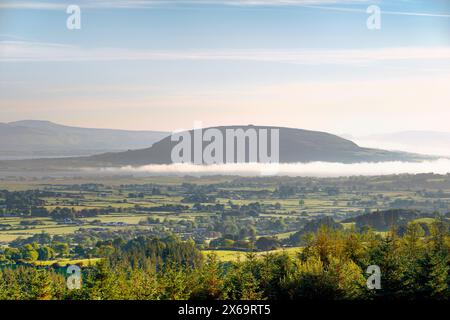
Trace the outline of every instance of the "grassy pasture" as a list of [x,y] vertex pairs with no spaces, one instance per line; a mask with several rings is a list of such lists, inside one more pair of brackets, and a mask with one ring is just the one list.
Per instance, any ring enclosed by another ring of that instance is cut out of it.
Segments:
[[53,260],[45,261],[37,261],[33,262],[33,265],[38,266],[50,266],[55,264],[59,264],[61,266],[74,265],[87,266],[94,265],[101,261],[101,259],[99,258],[94,258],[90,259],[74,259],[76,260],[66,259]]
[[[242,261],[246,259],[246,252],[242,251],[228,250],[205,250],[201,252],[206,256],[210,254],[216,254],[219,260],[223,262],[229,262]],[[274,250],[269,251],[255,252],[256,256],[260,258],[267,254],[274,253],[286,253],[292,257],[296,255],[302,251],[302,247],[294,247],[290,248],[285,248]]]
[[[99,209],[112,207],[122,212],[88,218],[81,218],[88,224],[80,226],[68,225],[58,225],[52,220],[48,218],[31,218],[35,220],[43,221],[44,225],[25,227],[20,225],[21,218],[0,218],[0,224],[6,224],[17,230],[0,230],[0,242],[7,243],[20,236],[25,237],[44,231],[53,235],[58,234],[62,235],[72,233],[81,228],[100,227],[89,222],[99,219],[101,223],[113,223],[122,222],[129,225],[124,227],[110,226],[99,226],[108,229],[136,228],[141,220],[151,217],[170,221],[193,220],[197,217],[218,215],[214,213],[189,211],[181,213],[166,212],[142,213],[136,213],[135,206],[150,207],[182,204],[190,207],[194,204],[180,203],[185,194],[174,189],[167,188],[173,186],[179,188],[181,183],[190,183],[201,185],[216,183],[225,183],[215,190],[233,191],[233,197],[215,199],[229,209],[228,202],[241,205],[246,205],[256,202],[267,205],[281,204],[281,209],[273,210],[268,214],[261,214],[260,219],[275,218],[287,218],[299,216],[304,212],[310,217],[325,214],[336,214],[338,220],[344,218],[346,214],[352,212],[377,209],[382,210],[387,208],[388,204],[383,198],[395,199],[423,201],[426,199],[416,192],[407,189],[390,191],[396,180],[390,176],[376,182],[371,182],[371,178],[367,178],[367,183],[374,187],[363,190],[353,190],[342,191],[338,194],[330,196],[321,189],[316,191],[281,199],[276,196],[264,196],[260,198],[256,195],[246,199],[248,192],[255,192],[263,190],[273,191],[277,188],[275,182],[263,182],[259,184],[251,181],[248,185],[229,186],[224,182],[230,182],[237,177],[227,176],[213,176],[200,178],[192,177],[155,177],[108,176],[91,178],[75,178],[17,179],[9,178],[0,180],[1,189],[15,190],[42,189],[61,192],[61,197],[45,198],[47,210],[52,210],[57,207],[74,209],[78,211],[85,209]],[[162,188],[162,195],[152,195],[148,192],[141,198],[129,197],[129,193],[139,193],[143,184],[155,184]],[[97,189],[93,190],[75,190],[66,186],[72,185],[91,184],[104,184]],[[277,235],[281,240],[289,237],[293,232],[287,232]],[[433,219],[425,218],[416,221],[430,223]],[[344,224],[344,228],[351,228],[353,224]],[[80,196],[80,198],[70,198],[71,194]],[[300,199],[304,200],[304,204],[299,204]],[[436,182],[445,181],[440,178]]]

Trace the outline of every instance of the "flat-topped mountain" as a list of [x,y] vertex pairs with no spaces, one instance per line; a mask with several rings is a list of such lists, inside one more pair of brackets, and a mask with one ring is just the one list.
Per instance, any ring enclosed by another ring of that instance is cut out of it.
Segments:
[[[245,132],[250,129],[258,131],[265,129],[269,132],[274,129],[278,129],[279,135],[279,163],[303,163],[316,161],[350,163],[396,161],[421,161],[433,158],[426,156],[401,152],[395,152],[361,147],[351,141],[329,133],[280,127],[246,126],[224,126],[212,128],[225,137],[227,130],[235,131],[241,129]],[[171,154],[173,149],[180,142],[171,140],[171,136],[167,136],[148,148],[118,152],[110,152],[92,156],[60,159],[43,159],[16,161],[6,161],[0,162],[0,168],[10,167],[17,168],[17,166],[25,168],[63,168],[139,166],[151,164],[172,164]],[[183,132],[192,138],[192,149],[194,145],[194,130]],[[211,142],[202,141],[203,150]],[[211,128],[201,129],[203,133]],[[271,141],[270,133],[266,138]],[[223,151],[226,159],[226,147]],[[248,144],[246,144],[246,152],[248,152]]]
[[[401,152],[393,152],[375,149],[363,148],[350,141],[329,133],[290,128],[278,127],[246,126],[225,126],[213,128],[219,130],[225,138],[227,130],[232,130],[241,129],[245,131],[252,129],[258,131],[262,129],[267,129],[269,133],[271,129],[279,129],[279,159],[280,163],[303,163],[316,161],[350,163],[367,162],[398,161],[410,161],[423,159],[420,156]],[[122,166],[126,165],[137,166],[149,164],[168,164],[172,163],[171,154],[172,149],[178,144],[178,141],[173,141],[169,135],[149,148],[116,153],[111,153],[93,156],[89,158],[89,161],[97,162],[114,166]],[[194,130],[190,130],[189,133],[194,142]],[[204,149],[209,142],[203,142],[203,149]],[[224,159],[226,156],[226,148],[224,148]],[[212,128],[202,129],[205,131]],[[270,142],[270,135],[268,135],[268,139]],[[248,144],[246,150],[248,153]]]
[[[329,133],[281,127],[245,126],[224,126],[220,127],[202,129],[202,133],[209,129],[215,129],[225,137],[227,129],[235,131],[240,129],[246,132],[250,129],[258,131],[265,128],[269,133],[273,129],[279,129],[279,163],[304,163],[317,161],[328,162],[351,163],[397,161],[420,161],[434,159],[434,157],[402,152],[395,152],[361,147],[351,141]],[[173,148],[180,142],[172,140],[172,136],[168,136],[148,147],[143,149],[106,153],[85,157],[75,157],[59,159],[41,159],[0,162],[0,170],[4,171],[11,170],[15,171],[20,170],[66,170],[84,168],[102,168],[107,167],[140,166],[152,164],[173,164],[171,156]],[[184,131],[194,140],[194,130]],[[203,141],[202,144],[203,150],[210,142]],[[224,158],[226,158],[226,148],[223,148]],[[267,138],[270,142],[270,133]],[[248,143],[245,150],[248,152]],[[194,144],[192,142],[192,152]]]

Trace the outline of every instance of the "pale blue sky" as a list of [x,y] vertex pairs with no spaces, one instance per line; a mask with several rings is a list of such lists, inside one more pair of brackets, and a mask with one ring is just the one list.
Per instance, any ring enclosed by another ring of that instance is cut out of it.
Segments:
[[[282,125],[342,133],[368,133],[407,130],[447,130],[450,110],[450,2],[446,0],[387,0],[383,1],[301,0],[279,1],[275,0],[159,1],[144,0],[90,1],[0,1],[0,122],[28,119],[43,119],[78,126],[170,130],[193,127],[194,121],[202,121],[206,125],[248,123]],[[67,30],[65,9],[68,4],[79,4],[82,11],[82,30]],[[378,4],[382,11],[382,30],[368,30],[366,8],[372,4]]]

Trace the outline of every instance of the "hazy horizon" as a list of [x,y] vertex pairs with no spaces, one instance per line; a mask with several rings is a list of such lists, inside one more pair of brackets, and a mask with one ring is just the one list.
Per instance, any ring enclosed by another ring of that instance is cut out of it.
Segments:
[[[96,127],[85,125],[74,125],[67,123],[57,122],[50,120],[42,118],[31,119],[25,118],[18,118],[13,120],[7,121],[0,121],[0,123],[5,124],[11,124],[23,122],[49,122],[58,125],[64,126],[81,128],[88,129],[109,129],[114,130],[137,131],[160,131],[170,133],[179,130],[179,128],[169,128],[165,130],[141,129],[125,129],[119,126],[110,126],[106,125],[105,127]],[[374,132],[370,135],[352,136],[352,132],[336,132],[324,131],[350,140],[354,139],[358,139],[362,137],[366,138],[367,137],[380,135],[385,134],[391,134],[413,132],[430,132],[439,133],[450,134],[450,130],[445,131],[427,130],[399,130],[395,131],[379,132]],[[250,125],[255,126],[280,127],[284,127],[275,123],[262,125],[258,123],[225,123],[216,126],[246,126]],[[312,129],[308,129],[301,127],[292,127],[292,128],[308,130],[315,131],[320,131],[313,128]],[[194,129],[195,123],[193,123],[191,127],[186,127],[185,130],[190,130]],[[211,127],[206,125],[202,125],[202,128],[206,128]]]
[[[393,151],[400,151],[420,154],[446,157],[450,157],[450,131],[424,131],[418,130],[414,131],[380,132],[369,135],[354,135],[351,133],[340,133],[324,131],[351,141],[362,147],[388,150]],[[73,127],[64,123],[58,123],[42,119],[21,119],[9,122],[0,122],[0,124],[11,124],[26,125],[31,122],[33,124],[42,122],[44,125],[48,122],[58,125]],[[143,132],[139,130],[130,130],[119,128],[108,127],[103,128],[83,127],[74,126],[74,128],[114,130],[122,130],[134,132]],[[21,156],[14,156],[9,155],[0,157],[0,159],[16,159],[35,158],[40,156],[35,155]],[[48,154],[50,155],[39,155],[44,158],[61,157],[68,157],[63,155]],[[180,129],[178,128],[172,128],[171,130],[159,131],[159,132],[170,134]],[[241,124],[221,124],[224,126],[233,126]],[[275,123],[267,126],[279,127]],[[192,127],[182,129],[189,130],[196,129]],[[252,123],[253,126],[259,126],[259,123]],[[135,147],[131,149],[135,149],[144,148],[144,145],[138,148]],[[202,126],[205,130],[208,126]],[[158,132],[154,130],[147,130],[153,132]],[[130,149],[131,148],[127,147],[122,150]],[[245,123],[243,126],[250,125]],[[306,129],[309,130],[317,131],[313,129]],[[306,128],[295,128],[298,129],[304,129]],[[148,147],[153,143],[149,143]]]
[[[279,1],[149,1],[77,1],[81,9],[81,30],[67,30],[66,25],[68,1],[2,1],[0,5],[0,122],[8,122],[23,119],[43,119],[62,124],[81,127],[171,131],[181,128],[190,129],[195,121],[201,121],[205,126],[258,124],[299,128],[342,134],[362,135],[413,130],[448,131],[450,92],[450,4],[444,0],[424,1],[317,0]],[[369,16],[365,9],[374,3],[382,9],[381,30],[369,30],[365,24]]]

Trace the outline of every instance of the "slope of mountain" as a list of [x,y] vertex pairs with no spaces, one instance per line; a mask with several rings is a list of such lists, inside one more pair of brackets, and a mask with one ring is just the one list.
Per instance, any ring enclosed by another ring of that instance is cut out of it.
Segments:
[[73,127],[61,125],[46,121],[26,120],[8,123],[0,123],[0,159],[12,159],[46,157],[79,156],[91,155],[105,152],[144,148],[151,146],[154,142],[158,141],[169,134],[164,132],[142,131],[132,131],[105,129],[96,129]]
[[[398,161],[418,161],[430,158],[422,156],[401,152],[393,152],[375,149],[363,148],[350,141],[328,133],[298,129],[277,127],[235,126],[230,126],[226,127],[217,127],[225,137],[225,130],[230,129],[241,129],[245,130],[252,129],[279,129],[279,150],[281,163],[303,163],[316,161],[350,163],[367,162]],[[126,165],[137,166],[148,164],[171,164],[171,151],[178,142],[171,141],[171,137],[166,137],[149,148],[118,153],[97,155],[85,160],[91,162],[114,166],[124,166]],[[193,138],[192,129],[190,133]],[[224,154],[227,152],[224,147]],[[209,143],[204,143],[204,147]]]
[[[279,150],[281,163],[288,163],[320,161],[348,163],[394,161],[418,161],[432,158],[429,157],[401,152],[393,152],[375,149],[362,148],[353,142],[328,133],[289,128],[273,127],[240,126],[216,127],[225,136],[226,129],[257,129],[279,129]],[[172,164],[171,155],[172,150],[176,143],[168,136],[155,143],[149,148],[119,152],[112,152],[86,157],[59,159],[43,159],[16,161],[4,161],[0,164],[0,168],[21,168],[25,169],[32,168],[39,168],[43,170],[51,168],[110,167],[133,166],[140,166],[150,164]],[[193,138],[193,129],[189,133]],[[203,148],[209,143],[204,142]],[[224,154],[227,152],[224,147]]]
[[[252,129],[279,129],[279,143],[280,163],[304,163],[316,161],[348,163],[373,162],[396,161],[419,161],[436,159],[432,157],[402,152],[393,152],[376,149],[363,148],[350,141],[328,133],[298,129],[277,127],[233,126],[226,127],[215,127],[225,135],[227,129],[241,129],[245,130]],[[75,157],[60,159],[41,159],[14,161],[0,161],[0,171],[13,172],[59,170],[67,170],[85,168],[98,168],[132,166],[141,166],[151,164],[172,164],[171,153],[173,148],[178,142],[172,141],[169,135],[148,148],[121,152],[111,152],[85,157]],[[203,148],[210,143],[203,142]],[[193,129],[188,133],[193,137]]]

